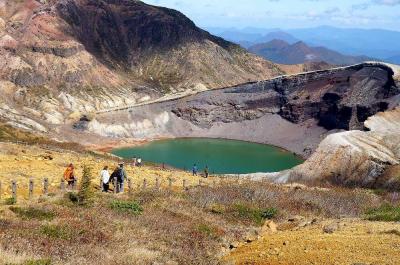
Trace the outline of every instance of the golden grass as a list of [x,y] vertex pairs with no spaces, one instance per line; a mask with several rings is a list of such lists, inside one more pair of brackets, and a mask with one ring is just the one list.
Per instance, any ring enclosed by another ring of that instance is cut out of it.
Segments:
[[[11,195],[11,180],[17,181],[19,199],[28,199],[28,193],[29,181],[31,178],[34,182],[34,195],[39,197],[43,192],[43,180],[48,177],[49,183],[49,193],[58,193],[60,190],[60,185],[65,168],[69,163],[73,163],[76,168],[76,173],[79,181],[82,176],[83,165],[86,165],[92,168],[93,176],[93,183],[99,187],[100,178],[98,175],[105,165],[109,166],[111,172],[117,165],[117,161],[115,157],[99,156],[95,156],[91,153],[80,153],[72,151],[59,151],[47,150],[37,146],[22,145],[9,143],[0,143],[0,180],[2,183],[2,190],[0,195],[4,198]],[[205,185],[213,185],[214,181],[219,182],[221,179],[212,177],[206,179],[198,177],[194,177],[189,173],[181,171],[168,170],[164,170],[154,167],[133,167],[127,163],[126,168],[128,176],[132,181],[134,190],[142,189],[144,180],[146,179],[148,189],[154,189],[156,185],[156,179],[158,179],[162,189],[168,188],[169,184],[169,178],[173,179],[173,188],[176,190],[182,189],[184,179],[187,186],[194,186],[199,185],[199,180]],[[125,183],[127,189],[128,184]]]

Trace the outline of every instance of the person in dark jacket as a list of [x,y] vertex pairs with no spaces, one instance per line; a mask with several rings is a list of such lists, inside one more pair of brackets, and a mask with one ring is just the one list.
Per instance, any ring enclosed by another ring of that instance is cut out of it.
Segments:
[[124,167],[124,163],[120,163],[119,165],[117,177],[117,192],[119,193],[123,193],[124,191],[124,183],[127,178],[127,174]]
[[109,183],[113,183],[114,189],[115,190],[117,191],[118,186],[117,188],[118,182],[117,184],[118,176],[120,173],[120,167],[118,167],[120,166],[116,167],[110,177],[109,182]]
[[209,174],[209,169],[207,165],[204,170],[204,177],[207,178],[208,178]]
[[196,164],[194,164],[192,170],[192,172],[193,176],[197,176],[198,169]]

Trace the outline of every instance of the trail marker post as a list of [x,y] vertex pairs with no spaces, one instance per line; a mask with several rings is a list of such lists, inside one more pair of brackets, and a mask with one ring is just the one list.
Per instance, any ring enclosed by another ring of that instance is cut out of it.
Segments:
[[132,194],[132,181],[129,177],[128,179],[128,193],[131,194]]
[[45,178],[43,182],[43,193],[44,195],[48,195],[48,187],[49,183],[48,178]]
[[62,193],[64,193],[66,188],[65,186],[65,182],[64,178],[62,178],[60,184],[60,189]]
[[169,189],[173,189],[172,188],[173,181],[172,178],[168,178],[169,185],[168,183]]
[[12,188],[12,197],[15,201],[17,198],[17,182],[14,180],[13,179],[11,184]]
[[34,185],[34,183],[32,179],[30,179],[29,182],[29,199],[32,199],[33,195]]
[[116,178],[114,180],[114,194],[117,194],[118,192],[118,182]]
[[145,190],[146,190],[147,186],[147,179],[145,179],[144,178],[143,183],[142,189]]
[[183,189],[186,190],[187,182],[186,184],[186,179],[184,179],[183,182]]
[[157,177],[156,180],[155,187],[156,191],[159,191],[160,189],[160,181]]

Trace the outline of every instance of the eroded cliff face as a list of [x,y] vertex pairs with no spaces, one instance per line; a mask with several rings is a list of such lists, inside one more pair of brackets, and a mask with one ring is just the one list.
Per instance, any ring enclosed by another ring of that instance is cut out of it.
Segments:
[[338,129],[351,130],[364,128],[363,122],[369,117],[378,112],[388,110],[390,99],[399,93],[393,78],[393,71],[385,65],[373,64],[361,64],[354,66],[331,70],[321,71],[276,78],[271,80],[248,84],[222,90],[203,93],[191,99],[187,100],[183,107],[178,105],[171,110],[176,115],[201,127],[211,128],[215,122],[222,122],[226,123],[257,119],[263,116],[267,113],[276,114],[289,121],[296,124],[302,123],[310,119],[318,120],[318,125],[328,130]]
[[330,182],[330,183],[348,186],[377,187],[381,187],[394,190],[400,188],[400,180],[398,175],[400,170],[396,169],[400,163],[400,106],[396,109],[378,114],[371,117],[365,122],[365,126],[371,131],[352,131],[333,134],[323,140],[316,151],[304,164],[297,167],[289,173],[287,181],[298,181],[318,183]]
[[213,36],[198,28],[187,18],[177,11],[148,5],[140,1],[120,0],[51,0],[47,1],[25,0],[20,1],[8,0],[0,0],[0,88],[2,95],[0,102],[0,111],[2,118],[14,126],[37,131],[43,131],[65,123],[82,113],[88,113],[111,108],[134,105],[154,100],[170,95],[195,93],[199,91],[277,76],[283,72],[275,65],[250,54],[233,44]]
[[281,146],[306,157],[311,154],[326,135],[339,130],[364,130],[364,121],[378,112],[393,108],[397,103],[397,96],[400,92],[394,83],[392,70],[385,65],[377,64],[363,64],[355,66],[284,77],[217,90],[203,92],[189,97],[97,115],[85,128],[103,136],[145,138],[202,136],[207,137],[218,137],[266,143]]

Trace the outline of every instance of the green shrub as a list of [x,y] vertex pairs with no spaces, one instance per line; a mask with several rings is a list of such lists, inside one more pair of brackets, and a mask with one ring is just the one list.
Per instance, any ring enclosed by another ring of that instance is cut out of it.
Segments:
[[40,233],[46,236],[51,238],[67,240],[71,239],[71,231],[68,227],[56,225],[44,225],[40,227]]
[[276,208],[270,208],[262,209],[250,207],[242,204],[235,204],[234,206],[234,210],[239,218],[254,222],[255,223],[261,225],[265,220],[266,219],[271,219],[276,216],[276,215],[278,211]]
[[10,210],[20,217],[24,219],[31,220],[31,219],[46,220],[50,220],[54,219],[55,215],[53,212],[39,209],[31,207],[27,208],[11,207],[10,206]]
[[5,201],[5,205],[14,205],[18,202],[17,201],[14,197],[8,197],[10,198],[6,198]]
[[115,200],[110,203],[110,206],[112,209],[124,212],[128,212],[135,215],[139,215],[142,214],[143,210],[143,209],[139,203],[135,202],[122,201],[118,200]]
[[210,236],[214,236],[215,234],[215,228],[208,226],[210,225],[204,224],[200,224],[197,228],[198,231],[203,234],[210,237]]
[[385,231],[384,234],[388,234],[393,235],[400,236],[400,231],[399,231],[395,229],[391,229],[393,230]]
[[372,221],[384,221],[389,222],[396,221],[396,222],[400,221],[400,206],[394,206],[387,204],[381,206],[380,207],[371,209],[366,212],[366,219]]
[[376,195],[380,196],[384,196],[387,192],[386,190],[382,189],[375,189],[371,191]]
[[86,205],[92,201],[90,200],[94,197],[94,192],[91,181],[92,175],[91,170],[92,169],[85,165],[84,164],[82,180],[80,189],[77,195],[77,200],[79,205]]
[[265,219],[272,219],[277,215],[278,211],[276,208],[270,207],[272,208],[267,208],[260,211],[261,215],[262,218]]
[[23,263],[23,265],[51,265],[51,259],[40,259],[36,260],[28,260]]
[[77,194],[73,192],[68,192],[66,195],[66,196],[70,201],[74,203],[78,203],[79,200]]
[[214,213],[215,214],[221,214],[225,213],[226,209],[227,208],[223,205],[221,204],[217,204],[216,203],[212,204],[209,208],[210,212]]

